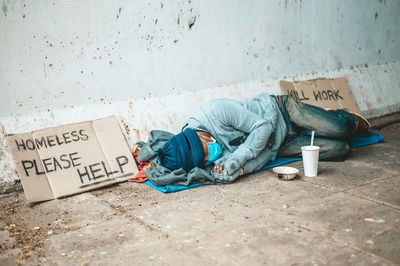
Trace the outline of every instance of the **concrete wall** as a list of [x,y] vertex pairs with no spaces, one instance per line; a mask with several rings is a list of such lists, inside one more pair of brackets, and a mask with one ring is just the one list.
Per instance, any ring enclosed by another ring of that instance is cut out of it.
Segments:
[[400,110],[400,12],[400,0],[313,0],[240,1],[236,0],[202,1],[121,1],[89,0],[48,1],[0,0],[0,119],[1,127],[0,170],[4,191],[17,179],[9,155],[4,151],[3,134],[22,132],[60,124],[92,119],[112,114],[117,115],[132,144],[139,139],[145,140],[149,131],[156,128],[177,132],[188,117],[204,100],[217,97],[244,98],[265,90],[271,93],[279,93],[278,80],[323,77],[347,76],[354,95],[364,116],[374,117]]

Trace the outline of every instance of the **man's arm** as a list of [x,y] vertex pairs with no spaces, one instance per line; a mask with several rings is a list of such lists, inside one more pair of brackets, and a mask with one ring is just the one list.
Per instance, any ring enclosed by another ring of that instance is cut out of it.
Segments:
[[216,161],[216,167],[220,166],[227,171],[228,176],[231,175],[242,167],[247,161],[257,157],[260,152],[265,148],[270,137],[275,132],[277,117],[277,113],[275,109],[271,107],[271,112],[264,115],[268,118],[263,118],[241,106],[240,104],[233,101],[213,101],[210,105],[212,114],[224,125],[232,128],[232,130],[238,130],[248,134],[248,136],[244,142],[231,154],[227,155]]

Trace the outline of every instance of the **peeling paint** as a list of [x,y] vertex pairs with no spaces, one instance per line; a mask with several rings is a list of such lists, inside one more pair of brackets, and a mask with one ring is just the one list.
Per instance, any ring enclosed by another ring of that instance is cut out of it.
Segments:
[[138,140],[142,139],[141,138],[140,131],[138,129],[134,128],[133,130],[135,133],[137,141]]
[[43,63],[43,68],[45,80],[47,77],[46,68],[45,63]]
[[124,119],[121,119],[121,123],[122,123],[125,129],[127,135],[129,136],[130,134],[130,130],[129,126],[125,123]]
[[7,4],[7,0],[3,0],[2,6],[2,10],[4,14],[5,17],[7,17],[7,13],[8,9]]
[[196,19],[198,17],[194,16],[189,19],[188,24],[189,30],[191,30],[191,28],[195,25]]

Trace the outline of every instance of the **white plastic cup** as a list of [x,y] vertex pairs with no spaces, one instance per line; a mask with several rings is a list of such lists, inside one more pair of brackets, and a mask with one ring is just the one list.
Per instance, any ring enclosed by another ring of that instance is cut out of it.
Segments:
[[315,177],[317,176],[318,168],[319,152],[320,148],[321,147],[313,145],[315,146],[301,146],[302,154],[304,171],[304,175],[307,177]]

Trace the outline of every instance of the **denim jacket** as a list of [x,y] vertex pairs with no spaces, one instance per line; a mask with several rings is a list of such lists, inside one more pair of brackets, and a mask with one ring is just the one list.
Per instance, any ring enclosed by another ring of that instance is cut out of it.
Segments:
[[280,146],[284,139],[287,133],[287,127],[283,116],[275,102],[275,99],[265,92],[250,99],[241,101],[226,99],[216,99],[208,102],[201,106],[198,112],[189,119],[186,126],[198,130],[206,131],[211,134],[222,147],[223,153],[221,158],[215,162],[226,170],[226,174],[232,181],[242,174],[247,174],[259,169],[277,156]]

